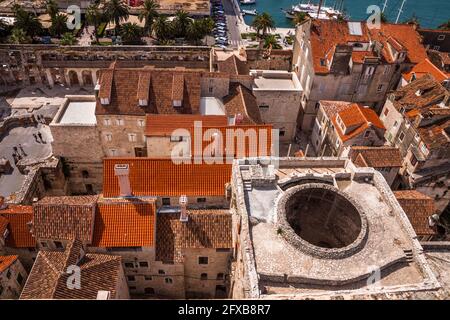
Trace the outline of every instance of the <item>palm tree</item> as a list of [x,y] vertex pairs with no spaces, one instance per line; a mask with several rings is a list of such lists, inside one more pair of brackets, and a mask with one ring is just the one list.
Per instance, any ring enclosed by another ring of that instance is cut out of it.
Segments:
[[57,15],[59,11],[58,6],[55,0],[47,0],[46,3],[46,11],[49,15],[52,20]]
[[174,29],[176,36],[181,37],[185,37],[186,35],[188,25],[193,21],[189,17],[188,13],[182,10],[178,10],[175,15],[175,19],[173,21],[174,25]]
[[272,16],[265,12],[256,16],[252,23],[252,27],[256,29],[258,36],[262,30],[262,37],[265,37],[267,31],[271,31],[275,29],[275,23],[272,17]]
[[268,48],[271,47],[274,49],[280,49],[281,47],[278,43],[278,41],[275,35],[267,35],[264,40],[264,48]]
[[194,20],[189,23],[186,29],[186,37],[190,40],[194,41],[197,45],[198,41],[204,37],[204,31],[203,26],[200,20]]
[[443,30],[450,30],[450,20],[448,20],[448,21],[440,25],[439,25],[438,29]]
[[18,29],[22,29],[26,34],[32,37],[41,33],[42,31],[42,26],[37,16],[26,11],[19,5],[15,5],[13,8],[16,20],[14,23],[14,28]]
[[303,12],[297,12],[292,20],[294,25],[296,25],[300,24],[306,20],[310,16],[307,13]]
[[140,27],[135,23],[126,23],[121,25],[120,32],[121,37],[123,42],[129,44],[135,44],[140,42],[140,38],[142,34],[142,28]]
[[156,17],[158,16],[158,14],[157,9],[161,6],[154,0],[145,0],[142,11],[141,12],[138,17],[140,22],[145,21],[144,29],[145,33],[150,35],[151,37],[152,31],[152,26]]
[[207,17],[200,20],[202,26],[203,36],[205,36],[212,33],[213,30],[215,26],[214,20],[212,18],[208,17]]
[[8,40],[9,40],[10,43],[17,44],[23,44],[30,43],[32,42],[31,37],[29,37],[23,29],[15,28],[14,28]]
[[110,1],[105,1],[104,11],[106,16],[107,17],[109,22],[114,22],[115,24],[115,35],[119,34],[120,28],[120,22],[125,20],[128,19],[129,15],[129,10],[127,4],[122,0],[108,0]]
[[60,43],[62,45],[74,45],[78,42],[77,41],[74,35],[70,32],[66,32],[62,37]]
[[92,4],[87,8],[86,13],[86,19],[88,24],[94,27],[94,31],[97,44],[99,42],[98,35],[98,29],[99,25],[103,22],[104,18],[104,16],[102,12],[99,8],[99,4]]
[[161,41],[166,40],[172,37],[171,32],[171,27],[166,17],[164,16],[158,16],[154,22],[153,25],[153,30],[157,38],[157,39]]
[[68,31],[67,22],[67,16],[63,15],[64,14],[57,13],[52,19],[51,23],[52,23],[49,31],[51,35],[59,37]]

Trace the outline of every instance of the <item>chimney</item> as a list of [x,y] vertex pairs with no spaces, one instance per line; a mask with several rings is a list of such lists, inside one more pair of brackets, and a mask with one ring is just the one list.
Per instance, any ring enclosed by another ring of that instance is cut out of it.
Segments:
[[115,164],[114,168],[115,174],[118,178],[120,190],[120,196],[123,197],[131,196],[132,195],[130,183],[129,178],[129,165],[127,164]]
[[182,222],[186,222],[188,221],[187,208],[187,202],[188,204],[187,196],[185,195],[181,195],[179,199],[180,209],[180,221]]
[[110,291],[99,290],[97,294],[97,298],[95,299],[100,300],[110,300]]
[[0,210],[6,209],[7,207],[7,203],[6,205],[5,198],[2,196],[0,196]]
[[237,125],[241,124],[244,118],[242,114],[241,113],[237,113],[239,114],[236,114],[235,119],[235,124]]

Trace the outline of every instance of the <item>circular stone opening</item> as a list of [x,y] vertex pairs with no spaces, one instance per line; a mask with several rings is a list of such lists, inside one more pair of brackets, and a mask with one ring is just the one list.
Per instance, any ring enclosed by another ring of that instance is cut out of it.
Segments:
[[367,238],[368,230],[367,218],[362,207],[347,194],[333,186],[321,183],[310,183],[290,188],[283,194],[278,203],[278,223],[282,236],[290,243],[298,249],[308,254],[323,258],[345,258],[355,253],[363,247]]
[[299,237],[313,245],[324,248],[342,248],[351,244],[356,240],[360,233],[362,223],[360,214],[353,204],[342,195],[333,190],[316,187],[311,187],[300,190],[291,196],[286,203],[286,220],[294,231]]

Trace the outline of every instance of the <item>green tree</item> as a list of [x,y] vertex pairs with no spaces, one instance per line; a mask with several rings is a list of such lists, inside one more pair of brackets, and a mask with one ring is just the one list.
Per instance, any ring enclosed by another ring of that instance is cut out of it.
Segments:
[[142,28],[140,27],[135,23],[126,23],[121,25],[120,32],[120,36],[122,37],[122,41],[126,44],[135,44],[140,43],[140,38],[142,34]]
[[166,40],[172,38],[171,29],[170,23],[169,22],[165,16],[158,16],[153,24],[153,30],[157,38],[160,42],[164,40]]
[[200,20],[202,26],[202,30],[203,36],[205,36],[212,33],[213,30],[215,26],[214,20],[212,18],[208,17],[207,17]]
[[60,37],[63,34],[69,31],[67,25],[67,16],[63,15],[64,14],[57,13],[52,19],[51,23],[52,23],[50,28],[49,31],[52,36]]
[[141,12],[138,17],[141,23],[144,19],[145,21],[144,28],[144,32],[149,35],[151,36],[152,34],[152,27],[155,20],[158,15],[157,9],[161,6],[154,0],[145,0],[142,11]]
[[185,37],[187,32],[187,28],[188,26],[192,21],[187,12],[186,12],[182,10],[178,10],[175,15],[175,19],[173,21],[173,25],[176,38],[177,37]]
[[127,4],[122,0],[105,0],[105,4],[104,9],[105,15],[108,19],[109,22],[114,22],[115,24],[115,35],[119,34],[120,30],[120,22],[125,20],[128,19],[129,15],[129,10]]
[[75,45],[77,42],[77,40],[74,35],[70,32],[66,32],[62,37],[60,43],[62,45]]
[[448,21],[440,25],[439,25],[438,29],[443,30],[450,30],[450,20],[448,20]]
[[104,16],[102,12],[99,8],[99,4],[92,4],[87,8],[86,13],[86,20],[88,24],[94,27],[94,32],[97,44],[99,42],[98,35],[98,29],[100,25],[104,20]]
[[271,47],[274,49],[280,49],[281,47],[278,43],[278,41],[275,35],[267,35],[264,40],[264,48],[268,48]]
[[262,37],[266,37],[265,36],[269,30],[270,31],[275,30],[275,23],[272,17],[272,16],[265,12],[264,13],[257,15],[254,19],[251,25],[252,27],[256,29],[258,37],[259,35],[260,37],[260,33],[262,30]]
[[57,15],[59,11],[58,6],[55,0],[47,0],[46,3],[46,11],[49,15],[52,20]]
[[294,25],[296,25],[300,24],[306,20],[309,16],[306,12],[297,12],[294,17],[292,21]]
[[16,20],[14,23],[14,28],[18,29],[22,29],[28,36],[33,37],[40,34],[42,31],[42,26],[39,20],[36,15],[26,11],[19,5],[14,5],[13,9]]
[[31,43],[32,41],[31,37],[27,35],[25,31],[22,29],[17,28],[13,28],[8,40],[9,43],[18,44],[24,44]]
[[195,41],[196,45],[204,36],[204,29],[202,24],[200,20],[195,20],[191,22],[187,25],[186,32],[186,38],[190,40]]

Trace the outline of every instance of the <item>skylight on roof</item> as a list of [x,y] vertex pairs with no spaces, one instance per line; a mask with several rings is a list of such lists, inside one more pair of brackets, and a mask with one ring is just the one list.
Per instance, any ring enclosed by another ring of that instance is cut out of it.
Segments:
[[363,35],[362,31],[362,27],[360,22],[348,22],[349,32],[352,35],[362,36]]

